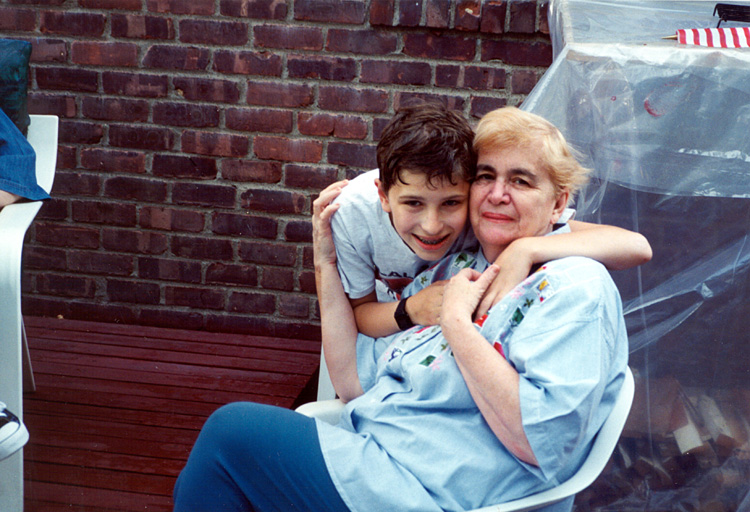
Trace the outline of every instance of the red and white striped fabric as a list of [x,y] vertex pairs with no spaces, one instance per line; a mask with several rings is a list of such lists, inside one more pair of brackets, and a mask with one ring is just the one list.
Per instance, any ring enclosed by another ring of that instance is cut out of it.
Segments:
[[746,48],[750,47],[750,28],[746,27],[738,28],[719,28],[697,29],[681,29],[676,32],[678,43],[711,47],[732,48]]

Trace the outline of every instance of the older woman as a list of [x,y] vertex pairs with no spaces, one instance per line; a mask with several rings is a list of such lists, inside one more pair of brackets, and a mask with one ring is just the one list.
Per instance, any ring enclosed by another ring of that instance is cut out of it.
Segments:
[[[571,195],[585,179],[585,170],[576,162],[559,132],[542,118],[506,107],[485,116],[477,127],[478,172],[470,193],[470,221],[482,248],[478,253],[451,255],[417,278],[404,293],[411,294],[439,279],[451,278],[444,294],[439,325],[414,328],[378,341],[357,334],[352,311],[340,283],[330,233],[336,190],[326,189],[314,204],[315,261],[326,359],[336,391],[348,404],[338,427],[316,422],[289,411],[250,404],[229,405],[214,414],[205,427],[176,488],[176,510],[378,510],[459,511],[510,500],[556,485],[576,471],[613,404],[627,365],[627,342],[619,295],[603,265],[582,257],[557,259],[542,266],[475,322],[473,316],[486,289],[499,270],[490,262],[527,238],[545,236],[568,229],[556,224]],[[560,506],[569,509],[572,499]]]

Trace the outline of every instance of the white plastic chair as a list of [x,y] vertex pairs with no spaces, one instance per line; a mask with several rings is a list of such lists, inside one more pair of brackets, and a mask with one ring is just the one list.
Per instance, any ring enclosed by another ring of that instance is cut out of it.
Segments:
[[[626,370],[624,382],[611,413],[601,428],[594,441],[587,457],[580,468],[570,479],[551,489],[529,496],[508,502],[478,509],[471,512],[518,512],[532,510],[556,503],[575,495],[591,485],[603,470],[616,446],[630,411],[634,394],[634,378],[629,366]],[[344,407],[344,403],[336,399],[307,403],[296,409],[300,413],[317,418],[328,423],[336,424]]]
[[[12,412],[23,419],[22,394],[24,382],[28,391],[34,390],[34,384],[21,310],[21,257],[25,234],[42,205],[41,201],[15,203],[0,209],[0,400],[4,401]],[[53,183],[57,156],[58,116],[32,115],[27,137],[36,154],[36,174],[38,183],[45,191],[50,192]],[[21,451],[0,463],[0,509],[4,512],[19,512],[23,510],[23,457]]]

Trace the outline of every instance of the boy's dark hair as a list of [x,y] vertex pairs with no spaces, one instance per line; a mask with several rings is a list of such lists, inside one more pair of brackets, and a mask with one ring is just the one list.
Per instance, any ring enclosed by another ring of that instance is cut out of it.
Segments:
[[403,182],[400,173],[404,170],[425,173],[429,184],[433,185],[438,180],[445,179],[454,185],[461,181],[470,181],[475,175],[477,158],[473,146],[473,130],[462,114],[437,103],[421,103],[400,107],[383,131],[377,147],[377,161],[383,188],[386,193],[398,181]]

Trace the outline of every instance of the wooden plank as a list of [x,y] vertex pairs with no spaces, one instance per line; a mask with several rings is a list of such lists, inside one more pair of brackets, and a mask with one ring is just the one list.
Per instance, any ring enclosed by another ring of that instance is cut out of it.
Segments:
[[[93,507],[97,510],[108,510],[112,509],[124,512],[138,512],[142,511],[155,512],[170,512],[172,508],[172,500],[168,497],[129,492],[98,489],[71,485],[33,481],[28,484],[26,490],[31,500],[36,501],[66,504],[71,504],[75,506],[82,506]],[[46,509],[37,509],[41,512],[46,512]]]

